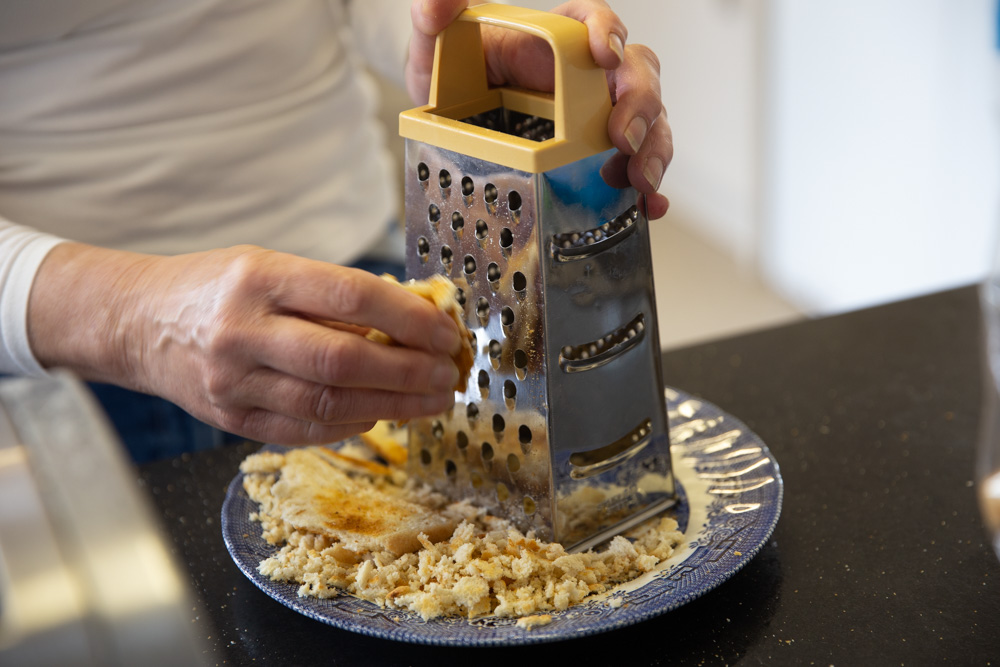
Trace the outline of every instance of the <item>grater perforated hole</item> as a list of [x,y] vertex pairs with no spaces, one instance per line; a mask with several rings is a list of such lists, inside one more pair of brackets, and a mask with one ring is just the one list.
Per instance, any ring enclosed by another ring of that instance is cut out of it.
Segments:
[[441,262],[444,267],[449,271],[452,263],[453,257],[453,252],[449,246],[443,245],[441,249]]
[[487,278],[493,290],[496,291],[499,286],[499,282],[501,275],[500,267],[494,262],[488,265],[487,270]]
[[482,486],[483,480],[481,474],[474,470],[470,474],[470,482],[474,489],[478,489]]
[[466,303],[466,298],[464,289],[460,288],[456,288],[456,300],[460,305],[464,307]]
[[494,451],[492,445],[488,442],[483,442],[481,446],[481,456],[484,462],[488,462],[493,460],[494,456]]
[[523,509],[524,513],[528,516],[534,515],[537,510],[537,505],[533,498],[529,496],[525,496],[523,499]]
[[476,269],[476,262],[474,257],[470,255],[466,255],[464,259],[464,272],[470,276],[475,273]]
[[456,435],[456,446],[461,450],[465,450],[468,446],[469,443],[468,436],[464,431],[459,430]]
[[502,353],[502,346],[500,342],[495,340],[491,340],[488,347],[488,351],[491,363],[494,369],[498,369]]
[[470,177],[466,176],[462,178],[462,192],[465,197],[470,197],[474,192],[475,188],[473,180]]
[[478,406],[474,403],[468,403],[466,411],[468,420],[470,424],[475,422],[478,418],[479,414]]
[[441,421],[435,419],[432,423],[432,434],[436,439],[440,441],[443,439],[444,431],[444,427]]
[[513,243],[513,235],[510,229],[505,227],[500,231],[500,244],[502,253],[509,258]]
[[423,263],[427,261],[429,257],[430,246],[427,238],[422,236],[417,239],[417,251],[419,259]]
[[417,175],[418,181],[422,182],[426,182],[429,178],[429,168],[424,162],[420,162],[417,166]]
[[523,300],[526,296],[527,281],[525,276],[521,271],[516,271],[512,277],[512,286],[518,300]]
[[464,217],[457,211],[452,214],[451,223],[452,230],[455,232],[456,238],[461,238],[465,222]]
[[500,502],[505,502],[509,499],[510,494],[509,490],[507,486],[500,481],[496,486],[497,497]]
[[498,190],[495,185],[491,183],[487,183],[484,189],[484,198],[487,204],[496,206],[495,205],[498,198]]
[[437,224],[440,220],[441,216],[441,212],[438,206],[432,203],[428,208],[428,218],[429,222],[433,224]]
[[506,305],[501,311],[501,321],[504,334],[509,337],[511,335],[515,317],[513,309]]
[[447,170],[442,169],[439,173],[439,184],[442,189],[446,189],[450,187],[452,182],[452,178],[450,174]]
[[476,310],[477,316],[482,326],[486,326],[490,313],[490,306],[488,300],[484,297],[480,297],[477,301]]
[[480,370],[478,377],[478,385],[480,389],[480,393],[483,399],[487,399],[489,396],[489,390],[490,378],[488,372],[485,370]]
[[488,235],[488,226],[486,222],[482,219],[478,219],[476,223],[476,236],[478,240],[482,241],[486,239]]
[[508,205],[511,216],[515,223],[519,222],[520,220],[522,201],[521,195],[516,191],[511,191],[508,195]]
[[519,440],[523,447],[531,444],[532,440],[532,433],[530,428],[526,425],[521,425],[519,428]]
[[510,472],[513,473],[517,472],[521,468],[521,463],[520,459],[513,453],[508,455],[507,460],[507,467]]
[[420,452],[420,459],[422,464],[426,466],[430,465],[432,461],[432,457],[430,451],[423,447]]
[[496,434],[502,434],[505,428],[505,421],[501,414],[494,414],[493,419],[493,429]]
[[445,463],[445,472],[447,476],[453,480],[457,473],[457,466],[452,460],[448,459]]
[[526,372],[528,361],[528,356],[522,349],[516,349],[513,358],[515,369],[515,374],[519,380],[524,380],[526,376]]
[[515,407],[516,395],[517,391],[516,384],[510,380],[505,380],[503,387],[503,395],[504,393],[506,407],[512,411]]

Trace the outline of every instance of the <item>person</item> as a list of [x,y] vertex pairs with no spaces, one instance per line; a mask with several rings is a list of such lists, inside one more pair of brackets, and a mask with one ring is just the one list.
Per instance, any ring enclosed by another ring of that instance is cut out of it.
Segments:
[[[0,373],[39,375],[54,367],[68,368],[93,384],[136,460],[219,443],[219,434],[286,444],[328,443],[368,429],[378,419],[404,419],[443,412],[453,403],[459,333],[447,317],[423,301],[352,265],[381,237],[395,212],[396,191],[364,66],[401,81],[417,105],[427,102],[435,38],[467,5],[467,0],[414,0],[408,13],[392,0],[170,0],[77,0],[47,3],[2,3],[0,19]],[[627,43],[627,28],[603,0],[573,0],[553,10],[587,24],[593,58],[607,73],[614,104],[607,131],[618,151],[605,177],[646,194],[649,218],[662,217],[669,202],[656,190],[672,155],[672,138],[660,94],[658,61],[648,48]],[[520,32],[483,28],[490,83],[552,90],[551,53],[538,40]],[[189,415],[212,431],[206,445],[196,445],[189,425],[173,432],[160,423]],[[400,346],[380,346],[358,335],[373,327],[388,333]],[[148,416],[133,397],[159,397],[161,409]],[[153,446],[148,439],[161,430],[167,441]]]

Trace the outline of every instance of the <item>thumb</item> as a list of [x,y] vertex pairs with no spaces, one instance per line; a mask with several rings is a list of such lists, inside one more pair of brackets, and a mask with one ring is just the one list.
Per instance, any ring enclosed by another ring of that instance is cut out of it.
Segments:
[[453,21],[469,4],[469,0],[414,0],[411,6],[411,18],[413,29],[409,47],[409,54],[405,74],[407,90],[412,100],[419,105],[426,104],[428,100],[433,63],[436,36]]

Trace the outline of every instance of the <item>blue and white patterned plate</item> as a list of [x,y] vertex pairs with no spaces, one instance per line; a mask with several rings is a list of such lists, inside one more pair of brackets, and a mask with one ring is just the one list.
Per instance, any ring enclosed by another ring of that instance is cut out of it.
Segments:
[[677,608],[719,586],[749,562],[769,539],[779,517],[784,487],[777,463],[764,443],[742,423],[712,405],[675,389],[667,389],[666,396],[671,428],[673,467],[680,489],[680,504],[673,510],[686,538],[671,558],[659,564],[655,570],[563,612],[553,612],[551,623],[527,631],[516,626],[515,619],[493,618],[470,619],[450,617],[425,621],[412,612],[381,608],[346,594],[329,600],[298,596],[296,584],[271,581],[257,572],[258,564],[277,550],[262,539],[260,525],[249,520],[249,514],[258,508],[242,489],[242,474],[231,482],[222,510],[222,532],[229,552],[240,570],[270,597],[304,615],[343,629],[380,638],[423,644],[465,646],[515,645],[548,642],[595,634],[638,623]]

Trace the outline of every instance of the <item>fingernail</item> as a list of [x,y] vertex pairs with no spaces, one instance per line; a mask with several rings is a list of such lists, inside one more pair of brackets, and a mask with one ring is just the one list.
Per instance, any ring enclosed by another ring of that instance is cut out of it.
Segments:
[[609,37],[609,46],[614,53],[618,56],[620,62],[624,60],[624,44],[622,39],[617,33],[611,33]]
[[430,390],[436,392],[444,392],[453,390],[459,379],[459,374],[457,366],[454,363],[448,362],[435,367],[431,374],[430,381]]
[[658,190],[662,179],[665,168],[663,161],[657,157],[650,157],[646,162],[643,170],[643,174],[647,181],[653,188],[654,190]]
[[648,124],[644,118],[640,116],[636,116],[629,124],[625,131],[625,136],[634,154],[638,151],[648,131]]

